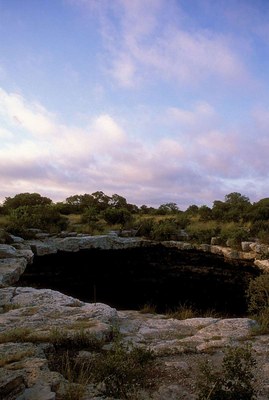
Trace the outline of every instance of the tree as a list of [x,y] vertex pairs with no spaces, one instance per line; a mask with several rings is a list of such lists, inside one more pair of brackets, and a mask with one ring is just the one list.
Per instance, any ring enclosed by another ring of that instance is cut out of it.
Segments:
[[125,208],[108,208],[104,211],[103,216],[106,222],[110,224],[120,224],[123,226],[127,225],[126,224],[131,222],[133,218],[131,213]]
[[198,213],[201,221],[207,221],[212,219],[212,210],[208,207],[209,206],[203,205],[199,208]]
[[252,209],[250,213],[250,217],[252,221],[258,221],[265,220],[269,220],[269,198],[265,198],[253,204]]
[[24,206],[35,206],[39,205],[41,206],[50,205],[52,202],[52,200],[46,197],[44,197],[37,193],[20,193],[22,194],[18,194],[13,197],[6,197],[4,202],[3,205],[5,209],[9,210]]
[[113,194],[109,201],[109,205],[115,208],[127,208],[127,202],[125,198],[117,194]]
[[93,193],[92,194],[94,200],[93,204],[97,209],[98,211],[102,211],[109,207],[109,203],[111,198],[103,193],[102,191],[98,191]]
[[191,205],[186,209],[186,213],[193,216],[198,214],[199,208],[197,205]]
[[161,215],[171,214],[179,212],[179,211],[178,207],[176,203],[167,203],[159,206],[158,211]]
[[68,225],[68,221],[66,217],[61,216],[59,212],[52,206],[48,205],[37,205],[35,206],[20,206],[15,209],[11,210],[10,215],[10,224],[7,229],[11,232],[23,236],[26,230],[32,228],[39,229],[53,233],[66,229]]
[[243,219],[243,220],[247,220],[249,217],[249,213],[251,209],[251,204],[248,197],[244,196],[237,192],[233,192],[225,196],[225,202],[218,201],[214,201],[212,211],[214,218],[221,221],[231,221],[238,222]]

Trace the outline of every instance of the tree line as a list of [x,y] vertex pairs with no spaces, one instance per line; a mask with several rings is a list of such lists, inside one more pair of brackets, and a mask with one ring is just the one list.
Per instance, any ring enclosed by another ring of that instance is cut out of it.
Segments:
[[180,210],[176,203],[165,203],[156,208],[143,205],[139,207],[128,202],[124,197],[117,194],[110,196],[101,191],[97,191],[91,194],[78,194],[68,197],[62,202],[54,202],[49,198],[36,193],[21,193],[11,197],[6,197],[4,201],[0,206],[0,214],[8,217],[7,227],[10,231],[19,233],[23,229],[36,228],[53,232],[67,229],[70,224],[70,216],[75,215],[80,216],[79,224],[87,228],[90,233],[104,230],[105,225],[118,225],[122,228],[134,228],[141,235],[157,239],[165,239],[177,235],[180,229],[187,229],[190,236],[197,240],[209,241],[207,237],[217,235],[222,231],[222,236],[225,237],[225,228],[229,230],[226,224],[232,225],[233,235],[245,238],[251,235],[260,235],[265,241],[269,235],[269,198],[264,198],[252,204],[248,197],[237,192],[227,194],[223,201],[215,200],[211,208],[205,205],[199,206],[192,204],[184,211]]

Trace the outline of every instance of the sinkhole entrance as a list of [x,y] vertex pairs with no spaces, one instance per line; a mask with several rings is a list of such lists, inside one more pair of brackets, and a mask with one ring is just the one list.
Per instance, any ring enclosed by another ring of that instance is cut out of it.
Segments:
[[102,302],[118,309],[131,309],[138,310],[147,304],[154,305],[159,313],[175,310],[180,304],[192,305],[196,309],[203,311],[212,310],[231,316],[242,316],[246,314],[247,308],[245,293],[250,280],[261,273],[249,262],[227,262],[220,256],[196,250],[179,250],[158,245],[152,247],[115,250],[102,250],[98,249],[82,250],[75,253],[63,252],[39,257],[35,256],[33,264],[27,266],[25,271],[17,285],[53,289],[88,302]]

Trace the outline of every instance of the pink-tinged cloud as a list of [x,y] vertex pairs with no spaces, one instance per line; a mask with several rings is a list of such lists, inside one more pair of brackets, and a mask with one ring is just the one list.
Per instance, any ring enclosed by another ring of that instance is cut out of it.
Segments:
[[[249,78],[248,68],[238,53],[237,48],[233,46],[233,42],[230,38],[207,29],[188,29],[184,24],[186,17],[179,3],[160,0],[146,2],[139,0],[134,1],[116,0],[112,2],[103,2],[99,9],[99,16],[102,28],[104,43],[109,55],[106,68],[118,84],[125,87],[134,87],[146,80],[151,80],[157,76],[165,80],[174,81],[180,84],[197,84],[209,79],[222,79],[235,84],[245,83]],[[113,25],[113,21],[119,25],[119,30]]]
[[[171,115],[169,121],[164,118],[162,124],[165,135],[153,137],[146,141],[141,137],[135,138],[128,129],[122,127],[115,117],[108,114],[101,114],[91,118],[85,127],[69,125],[58,121],[57,116],[49,112],[42,106],[29,102],[24,97],[1,90],[2,106],[0,113],[1,136],[0,149],[0,183],[2,190],[2,201],[9,188],[9,196],[19,192],[34,191],[62,201],[71,194],[82,193],[91,193],[97,190],[101,190],[108,194],[117,193],[124,196],[132,203],[158,205],[170,201],[178,203],[181,208],[188,206],[188,202],[200,204],[206,203],[219,194],[220,198],[232,191],[226,188],[245,188],[246,182],[254,176],[259,188],[265,175],[264,165],[269,167],[268,156],[268,145],[265,140],[269,125],[268,113],[263,110],[255,110],[252,119],[253,124],[260,133],[259,141],[253,147],[253,126],[249,131],[249,140],[245,128],[239,126],[235,129],[220,129],[221,120],[216,110],[209,103],[201,101],[189,109],[171,108],[164,110],[163,115]],[[15,122],[11,110],[15,110],[17,115],[23,124]],[[40,121],[40,126],[35,130],[34,121]],[[254,157],[257,150],[260,157]]]

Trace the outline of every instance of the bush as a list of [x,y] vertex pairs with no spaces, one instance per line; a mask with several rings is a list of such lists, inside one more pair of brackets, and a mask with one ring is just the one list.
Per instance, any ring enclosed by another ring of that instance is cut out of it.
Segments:
[[39,229],[53,233],[58,232],[67,228],[68,224],[68,219],[64,217],[52,206],[37,206],[22,206],[15,209],[11,210],[10,215],[10,224],[6,229],[14,234],[24,236],[26,230],[32,228]]
[[169,240],[176,240],[179,234],[179,227],[177,221],[173,219],[165,219],[154,223],[151,230],[150,234],[150,238],[154,240],[160,241]]
[[206,243],[209,244],[211,243],[211,239],[213,236],[217,236],[220,230],[218,226],[218,224],[213,221],[209,221],[211,222],[199,222],[193,223],[187,227],[187,232],[190,238],[193,242],[202,244]]
[[254,386],[255,380],[254,369],[256,365],[256,361],[252,354],[251,347],[247,345],[243,347],[229,347],[226,351],[222,363],[221,370],[214,371],[212,364],[207,361],[200,365],[200,373],[197,384],[198,400],[252,400],[256,399],[256,390]]
[[269,274],[263,274],[251,280],[250,281],[246,294],[248,302],[248,311],[253,314],[257,315],[266,310],[269,310]]
[[240,246],[242,241],[244,241],[248,240],[250,235],[248,231],[245,227],[241,227],[239,226],[235,223],[225,224],[221,229],[220,236],[222,242],[225,243],[228,239],[229,241],[229,245],[233,247],[237,247]]
[[114,225],[115,224],[120,224],[123,226],[125,226],[133,221],[133,217],[130,211],[125,208],[108,208],[103,212],[103,217],[107,223]]
[[[60,372],[69,382],[68,388],[74,397],[73,389],[75,388],[74,384],[79,384],[83,396],[83,388],[87,384],[92,383],[97,385],[101,385],[103,395],[123,399],[135,398],[132,396],[140,389],[148,385],[148,380],[151,375],[151,368],[154,358],[153,353],[146,349],[129,345],[124,345],[118,338],[109,349],[92,352],[90,357],[77,357],[76,353],[70,351],[58,352],[55,357],[50,357],[50,369]],[[70,348],[73,350],[72,344]]]

